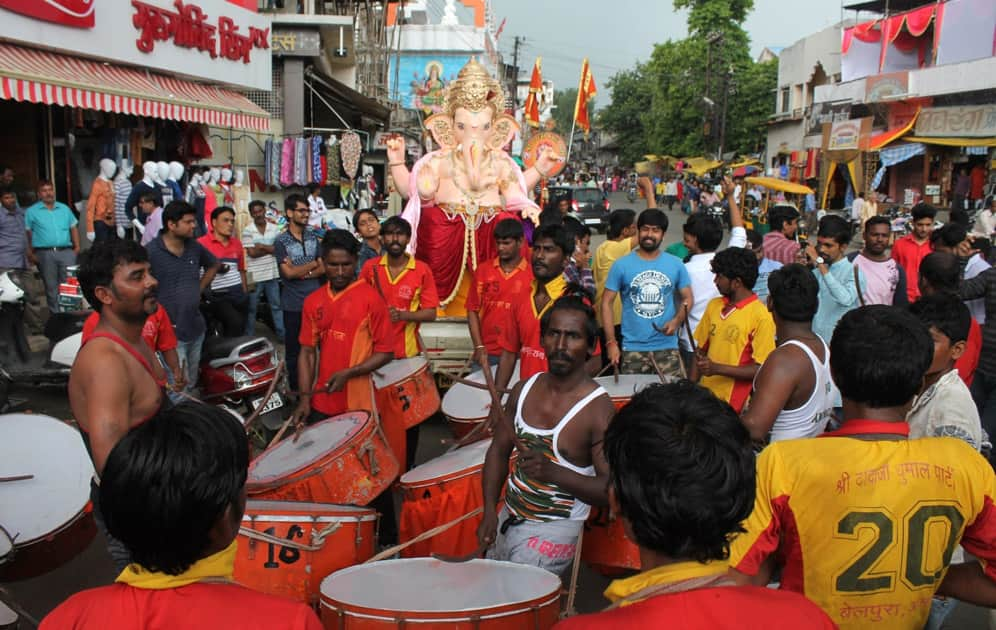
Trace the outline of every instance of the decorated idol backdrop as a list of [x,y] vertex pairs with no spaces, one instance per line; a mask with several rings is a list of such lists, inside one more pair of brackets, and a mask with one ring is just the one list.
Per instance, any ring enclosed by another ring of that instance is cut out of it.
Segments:
[[444,90],[468,61],[470,57],[465,55],[418,54],[401,56],[397,74],[394,69],[395,59],[391,60],[390,78],[391,84],[390,95],[398,94],[403,107],[421,110],[428,115],[442,112]]

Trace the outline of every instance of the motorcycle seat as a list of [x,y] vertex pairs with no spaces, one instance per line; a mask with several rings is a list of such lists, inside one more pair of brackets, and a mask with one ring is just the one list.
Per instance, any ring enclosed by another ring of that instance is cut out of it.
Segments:
[[260,341],[260,337],[252,336],[226,337],[218,335],[209,337],[206,339],[202,348],[202,361],[208,361],[230,357],[236,350],[242,346],[255,341]]

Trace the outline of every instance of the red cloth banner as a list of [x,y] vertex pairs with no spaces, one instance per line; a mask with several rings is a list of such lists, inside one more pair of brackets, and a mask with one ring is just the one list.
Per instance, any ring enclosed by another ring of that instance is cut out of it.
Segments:
[[534,128],[538,128],[540,124],[539,104],[543,89],[541,71],[541,58],[537,58],[532,73],[529,89],[529,93],[526,99],[524,117],[526,122]]
[[597,90],[593,76],[590,70],[588,59],[586,57],[583,61],[577,99],[575,107],[574,118],[577,125],[581,127],[584,131],[586,140],[590,131],[590,119],[588,109],[588,101],[597,94]]

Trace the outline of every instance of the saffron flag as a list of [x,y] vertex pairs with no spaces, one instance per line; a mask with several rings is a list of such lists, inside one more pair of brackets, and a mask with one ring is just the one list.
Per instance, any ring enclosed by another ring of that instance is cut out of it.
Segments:
[[588,106],[589,100],[597,94],[597,90],[593,76],[590,70],[588,59],[586,57],[583,61],[574,116],[575,123],[583,129],[586,140],[591,128]]
[[496,31],[494,37],[496,41],[499,40],[506,24],[507,18],[504,18]]
[[543,89],[541,73],[541,58],[537,58],[532,73],[528,95],[526,99],[525,106],[524,118],[527,123],[534,128],[538,128],[540,124],[540,116],[539,107]]

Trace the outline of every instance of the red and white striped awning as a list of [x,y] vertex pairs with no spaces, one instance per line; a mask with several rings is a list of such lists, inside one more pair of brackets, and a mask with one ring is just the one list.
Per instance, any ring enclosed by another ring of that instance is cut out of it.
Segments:
[[214,86],[171,77],[142,70],[0,42],[0,98],[12,100],[91,109],[110,112],[206,124],[214,126],[262,131],[269,130],[269,114],[238,93]]

